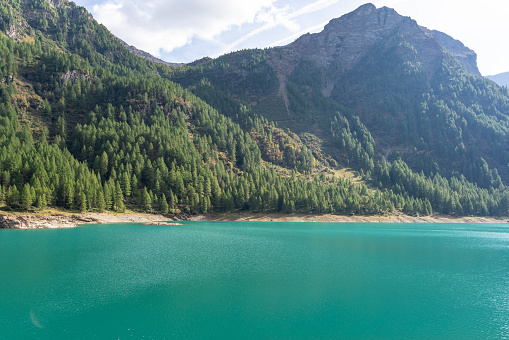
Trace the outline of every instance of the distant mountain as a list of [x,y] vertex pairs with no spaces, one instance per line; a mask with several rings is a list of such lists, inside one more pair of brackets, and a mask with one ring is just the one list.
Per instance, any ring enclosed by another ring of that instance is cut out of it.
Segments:
[[509,72],[504,72],[506,73],[502,73],[495,75],[485,77],[497,83],[498,85],[503,86],[509,87]]

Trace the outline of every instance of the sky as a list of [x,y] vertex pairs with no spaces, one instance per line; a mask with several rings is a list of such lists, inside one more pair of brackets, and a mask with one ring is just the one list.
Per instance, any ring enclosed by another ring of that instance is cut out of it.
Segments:
[[[230,52],[248,48],[264,48],[289,44],[303,34],[320,32],[329,21],[354,10],[368,1],[356,0],[73,0],[79,5],[87,8],[94,18],[127,43],[169,62],[190,62],[207,56],[214,58]],[[509,71],[509,45],[507,41],[509,0],[485,0],[481,1],[459,0],[370,0],[378,8],[385,6],[394,8],[399,14],[412,17],[422,26],[441,31],[459,40],[477,53],[479,69],[483,75],[492,75]]]

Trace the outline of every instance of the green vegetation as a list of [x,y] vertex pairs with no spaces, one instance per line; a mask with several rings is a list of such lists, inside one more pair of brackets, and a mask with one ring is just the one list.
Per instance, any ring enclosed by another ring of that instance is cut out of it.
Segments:
[[[277,95],[278,89],[258,98],[253,110],[263,117],[272,118],[290,117],[286,119],[278,119],[280,125],[291,130],[311,131],[328,143],[328,151],[339,166],[350,167],[361,173],[367,185],[382,192],[401,195],[403,201],[393,200],[396,209],[411,213],[427,214],[431,209],[438,213],[464,215],[507,215],[509,171],[507,121],[509,117],[509,94],[507,88],[502,88],[487,80],[467,74],[451,56],[446,54],[436,64],[423,66],[415,49],[403,35],[393,35],[373,47],[354,69],[340,73],[330,97],[323,97],[324,72],[310,61],[301,61],[286,79],[286,88],[289,104],[289,112],[281,112],[287,109],[276,105],[264,105]],[[230,96],[247,106],[249,89],[238,87],[229,91]],[[242,73],[221,74],[221,80],[210,73],[207,83],[220,87],[223,82],[229,83],[228,76],[237,77]],[[178,71],[174,79],[189,87],[192,77],[185,78],[181,73],[196,74],[193,66]],[[234,70],[238,59],[225,56],[220,59]],[[222,103],[207,101],[221,112],[229,111]],[[274,55],[264,54],[274,64]],[[329,69],[336,73],[333,62]],[[199,96],[204,96],[198,91],[194,92]],[[334,167],[334,162],[327,163]]]
[[[46,0],[28,1],[0,1],[2,32],[17,30],[17,40],[0,35],[0,203],[13,209],[32,210],[51,206],[80,211],[133,210],[164,213],[198,213],[242,210],[291,213],[380,214],[402,211],[409,214],[430,215],[433,211],[461,215],[507,215],[509,205],[509,192],[503,183],[508,171],[493,165],[509,163],[506,149],[508,91],[462,73],[453,62],[445,60],[431,90],[421,84],[419,70],[399,61],[381,65],[368,58],[379,77],[367,77],[359,84],[364,69],[360,66],[344,76],[345,88],[336,87],[331,98],[324,98],[321,89],[322,72],[309,62],[302,62],[286,80],[291,120],[278,124],[270,120],[287,108],[278,97],[278,79],[268,60],[268,50],[236,52],[207,63],[175,68],[149,62],[131,54],[105,28],[93,21],[85,10],[65,1],[53,8]],[[392,135],[396,129],[404,129],[398,136],[399,150],[414,144],[410,152],[383,157],[384,134]],[[359,184],[329,175],[337,165],[352,168],[362,174],[364,181]],[[410,76],[416,84],[414,97],[399,95],[397,84]],[[377,103],[374,116],[369,116],[370,92],[382,86],[385,100]],[[367,97],[362,106],[351,105],[353,98],[358,95]],[[313,127],[315,135],[298,135],[304,126]],[[389,112],[388,124],[381,120],[381,112]],[[387,124],[387,132],[379,133],[376,126]],[[447,158],[453,159],[453,166],[445,166]],[[325,140],[322,151],[316,141]],[[406,68],[394,73],[402,64]]]
[[[244,106],[238,104],[204,81],[195,89],[204,96],[213,96],[230,106],[229,114],[223,115],[200,99],[159,75],[158,69],[170,72],[169,68],[152,64],[130,54],[109,34],[83,14],[77,17],[64,13],[83,11],[71,4],[53,9],[41,2],[36,3],[38,15],[60,24],[33,24],[27,32],[35,42],[16,42],[4,36],[0,38],[0,49],[6,62],[1,74],[6,81],[1,87],[0,168],[1,174],[2,199],[7,206],[27,210],[52,206],[82,211],[123,210],[127,207],[140,210],[166,213],[248,210],[261,211],[359,213],[379,213],[393,209],[389,196],[376,193],[345,180],[322,177],[313,180],[301,174],[312,174],[314,158],[293,134],[282,131]],[[293,169],[292,176],[279,176],[262,162],[262,155],[267,161],[288,166]],[[14,7],[1,6],[9,21]],[[21,10],[29,11],[33,9],[28,5],[19,2]]]

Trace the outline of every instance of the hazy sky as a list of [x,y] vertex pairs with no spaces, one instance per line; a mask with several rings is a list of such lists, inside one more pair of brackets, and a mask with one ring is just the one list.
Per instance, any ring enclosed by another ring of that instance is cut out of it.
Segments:
[[[97,20],[126,42],[170,62],[190,62],[206,56],[216,57],[229,52],[246,48],[277,46],[286,45],[305,33],[320,32],[329,21],[353,10],[366,2],[361,0],[73,0],[79,5],[86,7]],[[400,14],[411,17],[423,26],[444,32],[459,40],[477,53],[479,69],[483,75],[490,75],[509,71],[509,46],[508,42],[509,24],[509,0],[485,0],[481,1],[459,0],[372,0],[377,7],[387,6],[395,9]]]

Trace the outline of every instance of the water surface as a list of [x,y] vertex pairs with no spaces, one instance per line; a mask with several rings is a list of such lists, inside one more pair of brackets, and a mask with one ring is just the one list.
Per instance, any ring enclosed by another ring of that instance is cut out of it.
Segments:
[[44,230],[0,230],[0,332],[2,339],[261,339],[392,339],[396,338],[471,339],[500,339],[509,337],[509,227],[503,224],[390,224],[230,222],[185,222],[184,226],[151,226],[132,224],[95,225],[72,229]]

